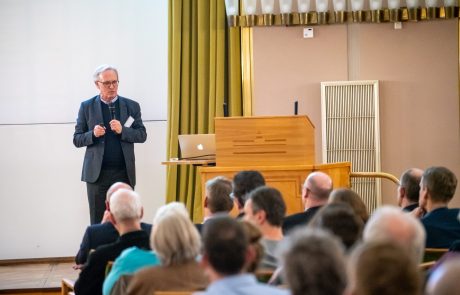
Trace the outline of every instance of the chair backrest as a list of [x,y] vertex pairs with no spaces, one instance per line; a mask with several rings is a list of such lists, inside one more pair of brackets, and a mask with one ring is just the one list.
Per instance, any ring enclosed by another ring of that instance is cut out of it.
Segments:
[[107,276],[110,272],[112,268],[114,261],[108,261],[105,269],[105,277],[107,277]]
[[425,272],[431,269],[436,263],[436,261],[430,261],[428,262],[424,262],[420,264],[419,265],[420,270]]
[[450,250],[446,248],[426,248],[424,253],[424,257],[423,262],[437,261],[435,260],[437,260],[447,252]]
[[74,281],[69,279],[63,278],[61,281],[61,295],[67,295],[74,294],[74,286],[75,282]]

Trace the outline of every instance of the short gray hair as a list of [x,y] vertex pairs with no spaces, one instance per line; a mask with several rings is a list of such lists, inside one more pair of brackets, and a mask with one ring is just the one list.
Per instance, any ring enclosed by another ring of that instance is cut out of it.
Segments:
[[99,78],[100,74],[106,71],[111,70],[115,71],[118,79],[118,71],[114,66],[106,64],[104,64],[97,67],[94,72],[93,77],[94,82],[100,81],[99,80]]
[[156,252],[162,262],[163,265],[176,265],[185,263],[195,259],[199,253],[201,245],[200,236],[195,226],[190,219],[184,205],[179,203],[170,203],[160,208],[155,217],[150,240],[152,250]]
[[135,192],[128,189],[118,189],[110,198],[110,211],[116,221],[120,222],[127,220],[140,219],[142,214],[142,207],[140,195]]
[[366,224],[363,235],[363,240],[367,242],[386,241],[395,242],[403,246],[413,257],[417,262],[421,262],[423,258],[424,253],[426,232],[420,221],[408,213],[403,212],[399,207],[386,205],[376,210],[369,220]]

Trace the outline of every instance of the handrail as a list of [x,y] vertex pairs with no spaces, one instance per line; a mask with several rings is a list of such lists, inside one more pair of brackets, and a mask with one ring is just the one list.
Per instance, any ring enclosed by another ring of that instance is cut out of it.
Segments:
[[382,172],[351,172],[350,175],[350,177],[355,177],[374,178],[385,178],[390,180],[396,184],[396,185],[400,185],[399,179],[393,175],[388,173]]

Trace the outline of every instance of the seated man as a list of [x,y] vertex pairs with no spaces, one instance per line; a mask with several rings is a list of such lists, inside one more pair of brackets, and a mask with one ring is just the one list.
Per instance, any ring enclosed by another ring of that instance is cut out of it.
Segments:
[[394,206],[385,205],[377,209],[369,220],[365,227],[363,235],[363,239],[365,243],[378,242],[391,242],[396,243],[405,248],[412,256],[417,263],[421,263],[423,259],[425,247],[425,231],[422,225],[416,218]]
[[223,294],[230,295],[262,294],[266,295],[279,294],[288,295],[289,291],[280,289],[257,282],[256,278],[253,274],[245,273],[244,268],[248,260],[253,260],[254,254],[249,245],[248,237],[245,232],[241,223],[229,217],[215,217],[204,226],[203,237],[203,243],[204,249],[202,259],[202,264],[210,279],[211,283],[203,294],[210,295],[219,295]]
[[277,189],[264,186],[256,189],[249,194],[249,197],[245,204],[244,211],[245,212],[244,219],[251,222],[258,227],[262,234],[262,238],[261,243],[264,248],[264,255],[260,264],[260,268],[269,269],[276,269],[278,265],[278,257],[276,249],[280,241],[283,239],[282,226],[283,219],[286,211],[286,206],[281,194]]
[[248,194],[253,190],[258,187],[265,185],[265,180],[261,173],[257,171],[247,170],[249,171],[241,171],[236,174],[233,179],[233,189],[232,196],[236,199],[239,211],[238,218],[242,218],[244,214],[244,206],[247,199]]
[[[232,199],[230,195],[232,191],[232,182],[228,179],[224,177],[220,176],[211,179],[206,182],[206,194],[204,202],[204,207],[208,209],[208,215],[204,219],[204,223],[208,220],[212,218],[217,215],[224,214],[228,214],[233,208],[234,204]],[[195,224],[200,233],[203,224]]]
[[344,294],[347,285],[346,264],[342,245],[337,239],[327,232],[320,229],[307,228],[294,231],[283,243],[282,263],[284,272],[284,279],[291,291],[293,295],[312,294],[317,294],[340,295]]
[[283,226],[283,231],[285,235],[296,226],[302,225],[306,225],[323,205],[327,204],[329,196],[333,188],[332,180],[328,175],[322,172],[314,172],[309,174],[304,183],[302,190],[302,202],[304,206],[304,212],[299,213],[288,216],[284,219]]
[[364,243],[354,249],[350,259],[349,276],[350,280],[348,294],[371,295],[417,295],[421,294],[421,273],[415,260],[408,254],[406,249],[393,242],[380,242]]
[[448,205],[454,196],[457,184],[457,179],[453,172],[444,167],[429,167],[423,174],[420,186],[420,190],[419,203],[420,207],[416,213],[427,212],[420,220],[425,228],[427,236],[426,239],[426,248],[449,248],[453,242],[460,239],[460,224],[457,219],[460,209],[456,208],[449,209]]
[[[90,251],[95,249],[99,246],[115,242],[119,238],[119,234],[118,232],[110,221],[108,217],[109,210],[109,206],[108,206],[111,195],[120,189],[125,189],[132,190],[131,186],[125,183],[117,182],[112,185],[107,192],[106,199],[106,210],[101,224],[97,224],[91,225],[87,227],[85,232],[81,243],[80,248],[75,258],[77,266],[76,268],[81,268],[86,262]],[[141,223],[142,229],[150,235],[151,229],[151,224]]]
[[102,294],[102,287],[105,275],[105,270],[109,261],[114,261],[121,253],[125,249],[135,246],[142,249],[150,249],[149,242],[149,235],[141,229],[140,221],[143,214],[143,208],[141,204],[140,197],[137,193],[126,189],[120,189],[111,196],[110,201],[110,209],[109,218],[120,235],[120,237],[116,242],[98,247],[95,251],[90,254],[88,261],[75,284],[75,294],[80,295],[86,294],[91,295]]
[[419,196],[420,186],[420,182],[423,172],[423,170],[415,168],[412,168],[405,171],[401,176],[400,181],[400,185],[398,186],[397,195],[398,206],[402,207],[403,211],[409,212],[413,210],[418,207]]

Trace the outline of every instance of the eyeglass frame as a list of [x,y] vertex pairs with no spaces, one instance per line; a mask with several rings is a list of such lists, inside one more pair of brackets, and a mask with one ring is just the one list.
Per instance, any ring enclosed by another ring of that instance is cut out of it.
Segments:
[[119,82],[119,80],[114,80],[112,81],[97,81],[97,82],[102,84],[104,87],[108,88],[112,86],[114,87],[118,86]]

